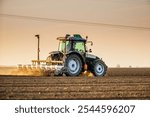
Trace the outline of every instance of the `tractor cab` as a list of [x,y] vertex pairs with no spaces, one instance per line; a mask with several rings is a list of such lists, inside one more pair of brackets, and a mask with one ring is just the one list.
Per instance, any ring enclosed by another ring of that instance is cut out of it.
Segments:
[[66,54],[75,51],[73,52],[84,53],[86,52],[86,46],[85,45],[87,40],[82,38],[80,35],[76,34],[75,34],[72,36],[67,34],[65,37],[60,37],[56,38],[61,42],[59,42],[59,46],[58,50],[63,53],[67,53]]

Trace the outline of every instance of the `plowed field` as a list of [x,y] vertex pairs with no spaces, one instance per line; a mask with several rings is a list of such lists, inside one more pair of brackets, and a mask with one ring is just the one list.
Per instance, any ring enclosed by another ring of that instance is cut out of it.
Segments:
[[90,77],[44,77],[24,76],[0,76],[0,99],[150,99],[150,76],[107,76],[102,78]]

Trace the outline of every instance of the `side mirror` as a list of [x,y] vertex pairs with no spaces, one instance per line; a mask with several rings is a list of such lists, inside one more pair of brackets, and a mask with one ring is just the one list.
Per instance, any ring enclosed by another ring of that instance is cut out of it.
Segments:
[[86,41],[88,38],[88,36],[86,36]]
[[93,42],[92,41],[88,41],[86,42],[91,44],[91,46],[93,46]]
[[92,49],[89,49],[89,53],[93,52],[92,51]]

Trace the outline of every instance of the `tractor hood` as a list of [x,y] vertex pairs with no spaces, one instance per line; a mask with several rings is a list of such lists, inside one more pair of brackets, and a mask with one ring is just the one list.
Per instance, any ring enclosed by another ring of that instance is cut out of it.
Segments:
[[86,58],[94,59],[98,59],[100,58],[96,56],[91,54],[86,54]]
[[53,51],[49,53],[50,55],[49,56],[51,60],[56,61],[62,61],[63,57],[63,53],[59,51]]
[[52,55],[55,54],[60,54],[62,52],[58,51],[53,51],[48,54]]

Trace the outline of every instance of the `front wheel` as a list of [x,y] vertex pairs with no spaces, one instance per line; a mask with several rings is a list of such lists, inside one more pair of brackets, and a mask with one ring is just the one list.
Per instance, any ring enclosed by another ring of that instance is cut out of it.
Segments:
[[92,68],[92,73],[96,76],[100,77],[105,75],[107,70],[107,66],[106,65],[103,61],[98,59],[99,60],[95,60],[93,63]]

